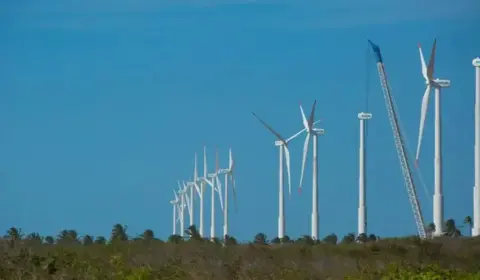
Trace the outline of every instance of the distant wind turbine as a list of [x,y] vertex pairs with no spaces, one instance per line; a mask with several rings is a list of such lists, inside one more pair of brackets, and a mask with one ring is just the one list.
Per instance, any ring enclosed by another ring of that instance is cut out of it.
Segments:
[[178,217],[177,219],[177,208],[180,215],[179,201],[180,203],[180,201],[176,192],[173,190],[174,195],[175,199],[174,200],[170,200],[170,204],[172,204],[173,208],[173,235],[177,235],[177,233],[176,226],[179,219]]
[[231,149],[229,149],[229,168],[219,171],[225,175],[224,181],[225,180],[224,186],[225,184],[224,205],[224,218],[223,235],[224,239],[228,234],[228,227],[229,223],[228,214],[229,206],[228,202],[229,190],[229,179],[231,180],[233,187],[233,194],[235,210],[237,210],[237,205],[236,186],[234,174],[234,169],[235,165]]
[[312,184],[312,205],[311,228],[311,236],[313,240],[318,240],[319,225],[318,224],[318,163],[317,159],[318,153],[318,135],[323,135],[325,130],[321,129],[314,128],[314,117],[316,104],[316,100],[315,100],[312,107],[311,113],[308,119],[305,116],[302,106],[300,104],[300,108],[303,122],[305,129],[304,129],[307,133],[304,144],[303,152],[302,165],[300,180],[299,191],[301,191],[306,160],[308,152],[310,137],[313,137],[313,169],[312,173],[313,177]]
[[471,61],[476,70],[475,95],[475,154],[475,175],[474,198],[474,205],[472,236],[480,236],[480,56]]
[[222,188],[219,178],[218,153],[218,149],[216,152],[216,164],[215,173],[210,174],[209,173],[207,177],[211,179],[206,182],[211,186],[212,190],[211,195],[211,221],[210,238],[213,239],[216,237],[215,232],[215,194],[217,193],[219,197],[221,210],[222,209],[223,210],[222,192],[221,188]]
[[433,212],[435,228],[435,232],[434,235],[439,236],[443,234],[444,222],[443,189],[442,184],[442,169],[441,146],[441,98],[440,94],[441,88],[446,88],[450,87],[450,80],[442,80],[433,78],[435,62],[436,44],[436,40],[435,38],[433,45],[428,65],[426,65],[420,44],[418,45],[422,69],[422,73],[426,84],[426,90],[423,96],[421,108],[421,114],[417,149],[416,156],[416,165],[418,168],[418,163],[421,145],[427,112],[430,92],[432,87],[435,89],[435,159],[434,157],[435,189],[433,207]]
[[367,207],[366,202],[366,172],[365,168],[366,158],[365,136],[366,126],[365,121],[370,120],[373,114],[369,113],[362,112],[358,114],[358,118],[360,122],[360,133],[359,156],[359,195],[358,218],[358,235],[363,234],[367,234],[367,215],[366,211]]

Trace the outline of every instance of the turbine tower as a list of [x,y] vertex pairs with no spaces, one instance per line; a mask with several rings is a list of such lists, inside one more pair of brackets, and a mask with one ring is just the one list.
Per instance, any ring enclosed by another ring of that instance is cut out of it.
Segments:
[[254,113],[253,114],[270,132],[276,136],[278,140],[275,142],[275,146],[279,147],[279,206],[278,229],[278,238],[282,239],[285,235],[285,228],[284,205],[284,192],[283,188],[284,175],[283,171],[284,163],[284,156],[287,169],[288,182],[289,192],[289,197],[291,194],[291,183],[290,160],[290,153],[288,149],[288,143],[305,131],[305,129],[303,129],[289,138],[285,139],[270,126],[267,124]]
[[229,190],[228,186],[229,178],[232,182],[233,186],[233,194],[235,209],[237,209],[236,185],[235,183],[234,174],[234,165],[235,167],[234,161],[232,155],[232,151],[230,148],[229,153],[229,167],[226,169],[220,170],[220,173],[222,173],[226,176],[224,177],[225,183],[224,206],[223,210],[224,212],[224,218],[223,235],[224,239],[228,234],[228,196]]
[[439,236],[443,234],[444,222],[444,209],[443,202],[442,179],[441,137],[441,101],[440,96],[441,88],[446,88],[450,87],[450,80],[433,79],[435,62],[436,44],[436,38],[433,44],[430,59],[427,66],[425,62],[421,46],[418,46],[419,50],[423,76],[426,84],[426,90],[424,94],[422,102],[418,141],[416,156],[416,165],[418,168],[418,163],[425,122],[428,106],[430,92],[432,87],[435,89],[435,156],[434,160],[435,188],[433,207],[433,213],[435,228],[434,236]]
[[208,173],[208,178],[210,178],[210,180],[206,182],[211,186],[212,190],[211,195],[211,220],[210,237],[212,240],[216,237],[215,234],[215,193],[218,193],[220,201],[220,206],[223,211],[223,206],[221,184],[219,178],[218,154],[218,149],[216,152],[216,166],[215,173],[209,174]]
[[178,207],[179,201],[179,199],[174,189],[173,191],[175,199],[174,200],[170,200],[170,204],[172,204],[173,208],[173,233],[171,234],[175,235],[177,234],[176,225],[178,221],[177,214],[177,209],[179,210],[178,212],[180,212],[179,205]]
[[180,236],[184,237],[184,230],[185,232],[184,223],[185,219],[184,218],[185,200],[185,194],[186,194],[185,190],[181,188],[180,183],[179,185],[179,189],[178,193],[180,197]]
[[305,128],[304,129],[307,133],[304,144],[301,173],[300,178],[299,192],[301,192],[305,167],[306,160],[308,152],[310,137],[313,137],[313,168],[312,173],[313,177],[312,182],[312,204],[311,227],[311,236],[313,240],[318,240],[319,235],[318,214],[318,163],[317,159],[318,153],[318,135],[323,135],[325,130],[321,129],[314,128],[314,116],[316,104],[316,99],[313,104],[311,113],[308,119],[305,116],[302,106],[300,104],[300,108],[303,122]]
[[360,133],[359,156],[359,196],[358,219],[358,235],[363,234],[367,234],[367,229],[366,196],[366,172],[365,168],[366,160],[365,133],[366,129],[366,125],[365,121],[370,120],[373,114],[369,113],[362,112],[358,114],[358,118],[360,122]]
[[207,167],[206,152],[206,148],[204,145],[204,172],[203,177],[198,177],[197,170],[197,162],[196,153],[195,156],[194,178],[195,186],[196,190],[200,198],[200,215],[199,234],[202,238],[204,235],[204,197],[205,187],[208,183],[207,174]]
[[474,206],[472,236],[480,236],[480,57],[476,57],[472,62],[473,65],[476,69],[476,76],[475,99],[475,152],[475,173],[474,200]]

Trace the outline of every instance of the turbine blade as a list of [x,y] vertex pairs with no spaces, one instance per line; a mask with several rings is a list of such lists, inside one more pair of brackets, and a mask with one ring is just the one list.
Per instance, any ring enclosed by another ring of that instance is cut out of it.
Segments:
[[418,163],[421,145],[426,117],[428,109],[429,96],[430,94],[431,88],[430,84],[429,86],[428,84],[422,100],[421,111],[420,123],[419,128],[419,133],[417,147],[416,155],[416,159],[415,163],[418,168]]
[[237,199],[236,188],[236,184],[234,174],[232,171],[230,174],[231,182],[232,180],[233,189],[232,187],[234,202],[235,211],[236,213],[238,212]]
[[215,174],[218,174],[219,168],[219,161],[218,150],[218,146],[216,149],[216,154],[215,152],[216,159]]
[[178,201],[178,196],[176,192],[175,191],[174,189],[173,191],[175,198],[175,200]]
[[302,106],[300,104],[300,109],[302,117],[303,125],[304,123],[304,127],[307,131],[309,129],[308,122],[305,116],[304,111]]
[[277,139],[285,143],[286,142],[282,136],[278,133],[270,126],[261,119],[253,112],[252,113],[266,128],[277,137]]
[[420,44],[418,44],[419,54],[420,54],[421,66],[422,74],[425,80],[428,81],[430,80],[427,74],[427,68],[423,54],[423,52]]
[[232,150],[230,147],[229,152],[229,171],[232,171],[234,168],[234,160],[232,154]]
[[[298,132],[287,139],[286,142],[288,143],[292,140],[299,136],[302,133],[306,131],[306,129],[304,128]],[[315,121],[312,126],[323,121],[323,119],[321,119],[316,121]]]
[[198,197],[202,197],[202,194],[200,188],[196,182],[194,182],[195,190],[196,190],[198,195],[200,196]]
[[189,197],[187,192],[184,192],[183,194],[185,198],[186,202],[186,204],[188,211],[189,211],[191,207]]
[[433,80],[434,68],[435,64],[436,48],[436,39],[434,39],[434,43],[433,44],[431,53],[429,61],[427,68],[427,75],[430,80]]
[[312,106],[311,114],[310,115],[308,121],[308,125],[311,130],[313,126],[313,125],[315,110],[316,104],[316,100],[315,100]]
[[198,178],[197,160],[197,154],[195,151],[194,162],[194,181],[196,182]]
[[289,198],[291,198],[291,176],[290,159],[290,154],[289,150],[287,146],[283,145],[284,149],[284,151],[286,163],[287,170],[288,184]]
[[301,192],[302,185],[305,166],[308,150],[309,143],[311,135],[309,134],[311,133],[307,133],[307,137],[305,139],[303,151],[302,165],[301,169],[300,182],[299,188],[299,192]]
[[216,184],[217,186],[218,196],[219,194],[220,206],[223,211],[223,201],[222,188],[221,181],[218,176],[214,177],[216,178],[217,184]]
[[207,178],[207,161],[206,150],[206,146],[204,146],[204,178]]

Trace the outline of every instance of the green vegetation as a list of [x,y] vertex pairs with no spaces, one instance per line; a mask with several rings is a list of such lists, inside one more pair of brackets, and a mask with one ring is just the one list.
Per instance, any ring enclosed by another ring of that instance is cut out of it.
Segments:
[[[108,279],[131,280],[156,279],[166,280],[185,279],[208,279],[217,280],[254,279],[262,280],[275,279],[295,280],[314,279],[480,279],[480,238],[462,237],[453,220],[446,222],[447,236],[427,241],[423,241],[416,237],[379,239],[376,235],[362,236],[348,235],[340,239],[334,234],[327,235],[321,242],[316,242],[308,236],[303,236],[296,240],[285,237],[281,240],[275,237],[270,242],[265,234],[259,233],[249,242],[239,244],[235,238],[227,236],[224,240],[216,239],[211,241],[201,238],[194,226],[186,229],[187,239],[177,235],[170,236],[166,242],[155,238],[153,231],[147,230],[141,235],[135,238],[129,238],[126,227],[119,224],[114,225],[110,237],[79,236],[75,230],[62,230],[57,237],[43,237],[36,233],[25,235],[19,229],[11,228],[0,242],[0,279],[10,280],[75,279],[104,280]],[[465,225],[471,224],[471,219],[465,219]]]

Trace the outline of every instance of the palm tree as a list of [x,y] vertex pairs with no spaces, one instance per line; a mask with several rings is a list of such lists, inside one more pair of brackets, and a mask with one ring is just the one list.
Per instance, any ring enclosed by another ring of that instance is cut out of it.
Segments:
[[323,240],[324,243],[336,245],[338,241],[338,237],[334,233],[330,233],[332,234],[327,235]]
[[21,229],[17,229],[16,227],[11,227],[7,232],[7,233],[6,237],[10,239],[12,241],[17,241],[22,239],[23,238],[23,234]]
[[236,245],[238,244],[237,240],[233,237],[228,235],[226,235],[224,239],[224,244],[228,246],[229,245]]
[[283,245],[284,244],[292,243],[292,241],[288,235],[285,235],[284,237],[280,239],[280,241]]
[[127,226],[123,226],[120,224],[115,224],[112,229],[110,240],[110,242],[121,241],[127,241],[128,239],[127,230]]
[[356,238],[355,239],[355,235],[354,233],[350,233],[343,237],[343,238],[341,242],[341,243],[346,244],[354,243]]
[[472,232],[473,222],[471,216],[466,216],[464,220],[464,224],[468,226],[469,226],[470,232],[470,233]]
[[42,244],[42,236],[41,238],[40,234],[36,233],[31,233],[26,236],[26,240],[27,240],[32,243],[35,244]]
[[199,233],[195,225],[190,225],[185,231],[186,235],[188,235],[189,236],[191,241],[202,241],[204,240]]
[[281,242],[280,238],[276,237],[274,238],[270,241],[272,244],[280,244]]
[[256,234],[254,238],[254,242],[255,244],[259,244],[263,245],[267,244],[267,238],[265,234],[263,233],[259,233],[257,234]]
[[105,237],[101,236],[97,236],[94,242],[96,244],[101,245],[105,245],[107,240],[106,239]]
[[145,230],[143,234],[141,236],[144,241],[152,241],[154,238],[154,232],[150,229],[146,229],[148,230]]
[[445,223],[445,229],[446,235],[447,235],[451,237],[457,237],[461,236],[461,232],[460,231],[457,227],[455,222],[454,219],[448,219]]
[[85,235],[83,238],[82,242],[84,246],[85,245],[88,246],[93,244],[94,242],[93,236],[89,235]]
[[54,238],[51,236],[46,236],[44,240],[45,240],[45,243],[49,245],[53,245],[54,243]]
[[182,242],[183,241],[183,237],[179,235],[170,235],[167,242],[174,244],[178,244]]
[[68,244],[78,243],[78,234],[76,230],[69,230],[65,229],[61,231],[57,237],[57,241],[60,243],[65,243],[63,244],[70,243]]
[[378,237],[374,234],[370,234],[368,237],[368,241],[370,242],[377,241],[378,239]]
[[297,239],[296,243],[307,245],[314,245],[315,243],[315,242],[312,238],[311,236],[307,235],[303,235],[298,239]]

